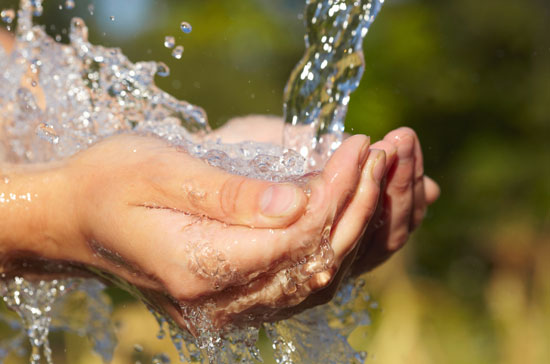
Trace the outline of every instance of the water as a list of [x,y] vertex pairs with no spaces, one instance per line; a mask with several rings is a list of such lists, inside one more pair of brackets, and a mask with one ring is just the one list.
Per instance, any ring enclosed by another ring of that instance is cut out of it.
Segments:
[[167,36],[165,37],[164,46],[167,48],[173,48],[175,45],[175,38],[172,36]]
[[302,156],[307,159],[311,169],[321,168],[330,155],[340,146],[343,137],[345,117],[351,93],[357,88],[365,68],[362,46],[363,39],[385,0],[330,0],[320,1],[308,0],[305,13],[306,25],[306,33],[305,37],[306,51],[303,57],[292,72],[285,89],[284,117],[285,121],[284,146],[299,151]]
[[184,47],[180,45],[178,45],[173,49],[172,56],[177,59],[181,59],[184,51]]
[[[210,164],[236,174],[274,181],[296,181],[309,170],[320,166],[341,141],[344,118],[350,94],[359,82],[364,66],[360,43],[381,4],[376,1],[327,0],[309,1],[306,10],[307,30],[305,55],[292,74],[285,92],[285,141],[287,148],[248,142],[232,145],[203,139],[210,131],[204,111],[198,107],[177,99],[157,88],[153,82],[155,75],[167,77],[170,71],[165,64],[153,62],[131,63],[119,50],[93,45],[88,42],[86,25],[78,17],[71,21],[69,46],[56,42],[32,22],[32,16],[38,16],[44,11],[41,0],[21,0],[14,53],[7,55],[0,49],[0,83],[0,125],[4,125],[0,154],[11,161],[21,163],[45,162],[70,156],[112,135],[129,131],[160,136]],[[94,344],[94,349],[109,361],[115,341],[109,321],[110,307],[101,294],[102,285],[93,280],[29,280],[19,277],[6,277],[1,287],[5,303],[22,317],[22,326],[32,344],[31,363],[41,357],[51,362],[48,331],[61,328],[86,333]],[[289,320],[262,325],[273,343],[278,363],[322,362],[326,363],[361,362],[365,355],[350,348],[346,338],[355,326],[369,323],[367,309],[355,311],[351,309],[360,298],[361,281],[345,284],[336,300],[327,305],[309,310]],[[168,316],[135,287],[117,277],[89,268],[92,272],[122,287],[149,305],[161,328],[159,336],[168,335],[180,353],[180,360],[192,362],[251,363],[261,357],[254,344],[261,328],[257,326],[228,327],[220,333],[209,319],[216,308],[209,301],[193,304],[181,304],[180,309],[198,333],[196,337],[177,328]],[[286,294],[291,294],[314,273],[325,271],[332,261],[332,250],[327,234],[308,254],[285,266],[274,277],[273,284],[279,284]],[[74,312],[73,318],[67,320],[65,302],[76,295],[87,303]],[[9,345],[0,345],[0,354],[9,352],[8,347],[21,347],[22,335],[17,335]],[[40,86],[45,100],[37,99],[30,88]],[[160,352],[153,360],[157,363],[169,362]],[[181,28],[184,33],[192,32],[191,25],[183,21]],[[95,319],[86,321],[73,320],[86,313]],[[21,82],[28,74],[32,80],[29,86]],[[205,249],[207,259],[213,251]]]
[[189,23],[184,21],[180,25],[181,30],[185,33],[187,34],[191,33],[192,29],[192,27]]
[[7,24],[11,24],[15,18],[15,11],[12,9],[5,9],[0,12],[0,16],[3,22],[4,22]]

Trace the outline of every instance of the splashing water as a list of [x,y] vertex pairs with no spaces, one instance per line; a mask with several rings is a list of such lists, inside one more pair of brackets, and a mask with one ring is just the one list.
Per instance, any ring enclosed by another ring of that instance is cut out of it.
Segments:
[[351,94],[358,86],[365,67],[362,46],[363,39],[385,0],[329,0],[321,1],[307,0],[306,13],[306,51],[303,57],[292,72],[285,89],[284,99],[284,116],[286,125],[284,133],[284,146],[299,151],[302,156],[308,160],[310,168],[315,169],[321,168],[324,163],[341,144],[344,131],[344,120]]
[[[305,55],[293,72],[285,92],[285,146],[289,149],[249,142],[231,145],[203,139],[210,131],[204,111],[198,107],[176,99],[156,87],[153,81],[155,75],[167,77],[170,71],[165,64],[153,62],[131,63],[119,50],[93,45],[88,42],[86,24],[79,18],[72,19],[69,45],[60,44],[49,37],[41,27],[33,26],[32,16],[38,16],[43,12],[42,0],[20,0],[15,50],[9,55],[0,50],[0,77],[0,125],[3,129],[0,155],[13,162],[28,163],[51,161],[72,155],[114,134],[130,131],[157,135],[185,149],[191,154],[231,173],[274,181],[294,180],[312,168],[318,168],[341,142],[344,120],[350,93],[357,87],[364,68],[361,43],[383,0],[309,0],[306,8],[307,30]],[[4,279],[0,286],[5,303],[22,317],[22,326],[10,321],[12,326],[26,331],[32,346],[31,363],[38,363],[42,355],[51,364],[48,334],[50,330],[67,329],[89,336],[96,350],[107,362],[111,359],[115,340],[109,320],[110,307],[101,293],[103,286],[94,280],[72,279],[37,281],[17,277]],[[306,311],[288,320],[263,325],[272,342],[278,363],[322,362],[327,363],[360,363],[365,354],[354,352],[346,338],[354,327],[369,323],[367,310],[357,312],[351,309],[360,296],[361,281],[345,284],[335,300],[329,304]],[[208,318],[206,306],[182,305],[181,310],[201,333],[196,337],[180,329],[160,311],[151,309],[161,328],[161,337],[167,332],[180,354],[180,361],[222,363],[251,363],[262,358],[255,345],[259,331],[259,327],[233,328],[223,335],[214,328]],[[285,291],[291,293],[312,274],[325,270],[332,258],[332,249],[327,239],[323,239],[315,252],[294,265],[277,273]],[[116,277],[95,271],[100,276],[124,288],[153,307],[137,288]],[[85,301],[72,316],[94,318],[87,320],[67,319],[68,303],[77,296]],[[23,336],[19,335],[6,345],[0,344],[0,359],[9,352],[8,347],[20,347]],[[30,79],[30,85],[44,91],[44,106],[40,104],[23,79]],[[154,357],[154,363],[166,363],[170,360],[161,354]],[[191,33],[191,24],[182,21],[181,28],[184,33]],[[66,1],[65,8],[75,7],[73,1]],[[168,48],[175,46],[167,36]],[[2,17],[8,18],[9,13],[2,11]]]

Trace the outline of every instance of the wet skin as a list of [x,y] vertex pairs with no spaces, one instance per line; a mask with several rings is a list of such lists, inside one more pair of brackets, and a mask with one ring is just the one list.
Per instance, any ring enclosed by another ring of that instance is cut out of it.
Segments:
[[[200,304],[209,301],[217,304],[209,313],[216,326],[240,320],[252,313],[259,317],[281,318],[329,299],[348,270],[357,275],[371,269],[385,260],[405,243],[410,233],[422,221],[427,206],[437,198],[439,190],[435,183],[423,175],[421,148],[415,133],[406,127],[390,132],[383,140],[371,145],[367,137],[359,135],[348,138],[319,174],[311,178],[307,185],[277,184],[231,175],[206,164],[156,138],[133,135],[123,135],[111,137],[64,161],[28,166],[0,163],[0,193],[11,197],[0,202],[0,253],[4,270],[9,269],[11,257],[32,257],[92,267],[117,275],[141,288],[149,298],[169,312],[177,323],[193,331],[183,319],[177,303]],[[280,273],[299,259],[314,252],[327,232],[335,257],[326,269],[311,275],[291,293],[280,285]],[[253,140],[278,143],[273,136],[282,135],[282,122],[262,116],[233,120],[214,134],[230,143],[243,134]]]

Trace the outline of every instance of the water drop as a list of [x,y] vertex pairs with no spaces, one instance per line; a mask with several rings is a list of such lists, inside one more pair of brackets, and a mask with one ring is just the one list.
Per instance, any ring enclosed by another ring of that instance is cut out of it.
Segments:
[[115,16],[110,16],[110,20],[114,22],[115,20]]
[[75,1],[73,0],[66,0],[65,3],[65,8],[70,10],[73,9],[74,9],[75,5]]
[[170,74],[170,70],[168,66],[164,63],[162,62],[158,62],[157,65],[157,69],[156,74],[161,77],[168,77]]
[[1,11],[0,14],[2,21],[8,24],[11,24],[13,21],[15,17],[15,11],[12,9],[5,9]]
[[49,142],[50,143],[54,144],[58,144],[60,139],[52,125],[44,122],[38,125],[36,129],[36,133],[40,138]]
[[88,29],[86,25],[82,19],[77,17],[76,17],[71,20],[70,37],[72,42],[82,42],[82,41],[86,42],[88,39]]
[[88,11],[90,15],[94,15],[95,8],[93,4],[89,4],[88,7]]
[[164,42],[164,46],[167,48],[173,48],[175,44],[175,38],[172,36],[166,36]]
[[192,26],[187,22],[182,22],[180,26],[182,31],[187,34],[191,32],[192,30]]
[[134,344],[134,351],[139,352],[139,353],[143,352],[144,348],[139,344]]
[[33,15],[38,17],[42,15],[43,11],[42,0],[31,0],[31,5],[33,13]]
[[171,362],[170,358],[166,355],[167,354],[162,353],[154,356],[153,356],[152,360],[152,364],[170,364]]
[[181,59],[184,51],[184,47],[180,45],[176,46],[178,47],[175,47],[172,53],[172,56],[177,59]]

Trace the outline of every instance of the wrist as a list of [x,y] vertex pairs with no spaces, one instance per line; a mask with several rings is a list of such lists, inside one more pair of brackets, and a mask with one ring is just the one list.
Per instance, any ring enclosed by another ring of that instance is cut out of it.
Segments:
[[71,208],[71,188],[63,171],[63,163],[59,162],[28,165],[6,164],[0,164],[0,255],[2,261],[9,260],[11,255],[36,256],[52,259],[62,259],[62,245],[70,235],[70,231],[75,225],[70,220],[74,218]]

